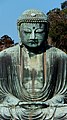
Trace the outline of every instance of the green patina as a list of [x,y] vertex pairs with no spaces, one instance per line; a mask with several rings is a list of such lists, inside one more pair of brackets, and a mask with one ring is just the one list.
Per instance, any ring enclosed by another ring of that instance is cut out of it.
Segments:
[[28,10],[24,12],[18,20],[17,24],[20,41],[18,45],[8,48],[0,52],[0,116],[1,120],[9,119],[10,120],[18,119],[19,120],[47,120],[45,119],[51,120],[55,119],[57,120],[62,118],[63,116],[63,119],[67,119],[67,86],[66,77],[67,71],[66,73],[67,58],[66,54],[62,51],[54,47],[48,45],[47,41],[48,33],[48,20],[46,15],[38,10],[35,10],[31,9],[33,10]]

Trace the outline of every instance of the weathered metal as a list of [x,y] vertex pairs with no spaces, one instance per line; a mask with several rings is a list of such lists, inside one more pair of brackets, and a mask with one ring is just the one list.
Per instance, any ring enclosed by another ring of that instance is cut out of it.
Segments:
[[11,120],[57,120],[62,119],[66,120],[67,118],[67,78],[66,80],[67,71],[66,73],[67,58],[66,54],[62,51],[54,47],[50,46],[47,44],[48,26],[48,21],[44,22],[41,21],[41,22],[37,20],[36,22],[28,21],[27,20],[27,14],[29,13],[29,18],[31,12],[31,17],[36,19],[36,16],[41,14],[45,15],[41,12],[36,11],[38,10],[30,10],[28,11],[23,13],[23,15],[26,15],[25,20],[26,18],[26,20],[23,24],[22,21],[19,25],[19,29],[18,30],[20,38],[20,44],[17,45],[7,49],[0,52],[0,119],[3,120],[7,119]]

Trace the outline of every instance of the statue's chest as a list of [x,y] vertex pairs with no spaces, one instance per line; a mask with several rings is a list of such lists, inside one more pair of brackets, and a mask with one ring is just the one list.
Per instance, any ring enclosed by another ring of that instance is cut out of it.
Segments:
[[23,84],[26,90],[30,93],[34,93],[35,94],[37,92],[41,91],[42,87],[43,89],[44,82],[43,67],[43,54],[35,55],[31,57],[27,54],[24,55],[23,66]]

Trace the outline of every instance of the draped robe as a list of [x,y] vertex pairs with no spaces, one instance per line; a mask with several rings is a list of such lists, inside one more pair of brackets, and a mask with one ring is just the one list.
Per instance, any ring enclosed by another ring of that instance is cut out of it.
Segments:
[[[22,113],[17,112],[16,114],[20,113],[19,114],[19,115],[22,120],[29,119],[40,120],[46,119],[46,115],[50,113],[46,111],[51,107],[46,108],[48,107],[45,108],[45,103],[49,105],[66,105],[67,103],[67,91],[66,74],[67,76],[66,70],[67,58],[66,54],[62,51],[54,47],[49,48],[51,49],[46,50],[46,59],[44,53],[39,54],[38,53],[38,58],[36,54],[35,56],[36,57],[31,60],[35,59],[35,64],[36,68],[32,69],[33,72],[31,74],[31,70],[28,70],[29,64],[28,66],[29,59],[29,57],[27,49],[25,47],[21,48],[17,44],[16,46],[9,48],[0,52],[0,108],[1,109],[3,105],[16,105],[20,101],[25,104],[25,108],[24,105],[20,105],[23,106],[18,110],[22,109]],[[67,106],[65,107],[61,107],[63,111],[64,110],[65,110],[63,116],[66,115],[67,114],[65,111],[67,110]],[[4,114],[4,112],[2,112],[1,117],[6,118]],[[36,61],[40,58],[39,56],[41,56],[41,64],[39,60],[39,62]],[[49,119],[51,118],[52,120],[51,114],[52,112],[48,115],[47,116],[50,116]],[[7,115],[10,119],[10,116],[8,112]],[[59,115],[60,113],[63,114],[62,113],[60,110]],[[31,105],[33,103],[34,101],[34,105]],[[46,70],[45,71],[45,66],[46,66]],[[37,106],[35,104],[38,103]],[[29,63],[30,64],[32,65],[32,63]],[[40,63],[40,65],[37,64]],[[40,71],[37,70],[41,69],[40,70]],[[39,74],[41,76],[38,76]],[[43,105],[43,106],[40,105],[44,104]],[[62,116],[62,115],[59,116],[63,117]],[[31,118],[28,117],[31,116]],[[27,64],[27,69],[26,67]],[[55,108],[53,111],[54,112]],[[28,80],[27,78],[28,76]],[[39,81],[40,79],[40,83]],[[33,110],[33,114],[32,112]],[[46,62],[46,65],[45,64]],[[37,74],[38,72],[38,75]],[[30,107],[29,105],[30,104]],[[55,116],[56,118],[56,115]]]

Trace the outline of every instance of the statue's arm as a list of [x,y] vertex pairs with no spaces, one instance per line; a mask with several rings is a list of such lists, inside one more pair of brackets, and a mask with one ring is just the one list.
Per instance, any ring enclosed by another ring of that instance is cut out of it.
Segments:
[[50,99],[46,101],[46,103],[51,104],[67,104],[67,55],[65,54],[63,54],[60,58],[59,56],[58,63],[58,67],[57,71],[58,75],[57,73],[57,78],[56,83],[54,96]]
[[[8,75],[8,68],[10,68],[9,64],[10,66],[11,64],[11,60],[10,56],[5,56],[7,55],[4,56],[3,54],[2,56],[0,52],[0,116],[1,120],[3,116],[4,119],[7,119],[11,117],[11,114],[14,114],[14,116],[18,116],[16,114],[16,110],[14,109],[18,108],[16,106],[20,100],[13,95],[10,91],[10,86],[9,88],[10,84],[10,81]],[[19,111],[19,108],[18,109]]]

